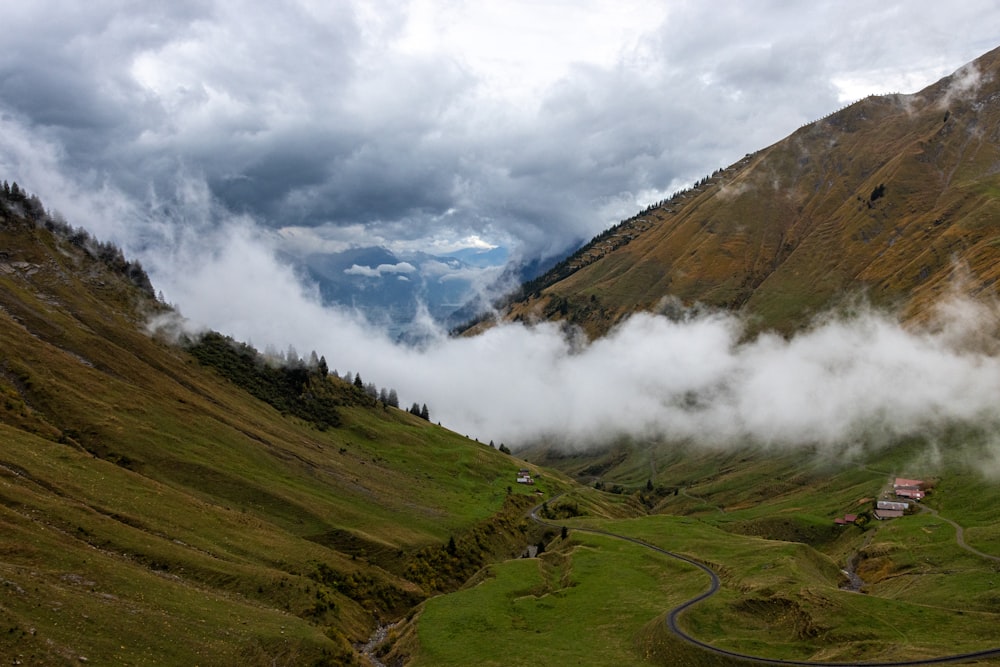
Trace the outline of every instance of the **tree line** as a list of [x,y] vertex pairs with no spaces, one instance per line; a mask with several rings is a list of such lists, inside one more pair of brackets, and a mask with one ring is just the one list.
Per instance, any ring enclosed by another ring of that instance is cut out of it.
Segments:
[[[352,403],[365,404],[364,397],[384,407],[400,408],[397,391],[392,388],[379,388],[373,383],[363,383],[360,373],[340,377],[335,370],[331,373],[325,358],[313,351],[304,359],[290,346],[285,354],[268,348],[263,354],[251,346],[215,332],[211,332],[198,337],[186,337],[181,344],[201,362],[213,367],[228,379],[282,412],[300,417],[323,429],[340,424],[337,406]],[[162,302],[140,262],[127,260],[122,250],[113,243],[99,241],[82,227],[75,228],[55,213],[48,212],[38,196],[29,193],[17,183],[4,180],[0,186],[0,214],[0,225],[9,225],[19,218],[46,229],[56,237],[76,247],[114,272],[125,277],[149,297]],[[330,374],[354,390],[354,394],[346,393],[341,389],[331,391],[325,384]],[[430,415],[427,405],[414,403],[407,411],[429,421]]]
[[[375,405],[381,404],[385,407],[401,408],[396,389],[384,387],[380,388],[374,383],[362,381],[360,373],[354,373],[352,379],[352,373],[348,372],[341,377],[335,369],[331,375],[351,384],[374,401]],[[426,403],[421,404],[414,402],[407,411],[426,420],[430,420],[429,410]]]
[[100,261],[110,270],[126,278],[148,296],[156,298],[153,287],[148,275],[138,260],[128,261],[125,257],[121,249],[111,242],[102,242],[95,239],[83,228],[74,228],[58,215],[47,211],[39,198],[23,189],[15,182],[8,183],[5,179],[0,187],[0,210],[33,222],[37,225],[46,229],[58,238],[63,240],[80,249],[93,259]]

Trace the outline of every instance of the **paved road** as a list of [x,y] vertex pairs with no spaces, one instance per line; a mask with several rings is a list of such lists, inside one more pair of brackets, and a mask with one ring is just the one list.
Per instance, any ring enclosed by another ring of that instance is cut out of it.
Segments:
[[[880,662],[827,662],[775,659],[751,655],[719,648],[690,635],[678,625],[678,617],[688,609],[715,594],[720,589],[720,581],[718,575],[706,565],[692,558],[656,546],[635,538],[597,529],[572,527],[571,530],[601,535],[633,543],[678,560],[691,564],[708,575],[710,582],[709,588],[702,593],[670,610],[666,623],[671,633],[688,643],[720,656],[761,664],[774,665],[787,665],[809,667],[905,667],[953,663],[1000,656],[1000,647],[967,653],[951,655],[919,660]],[[536,515],[544,503],[531,508],[529,515],[532,520],[544,526],[561,529],[561,525],[540,518]],[[551,502],[564,494],[558,494],[546,502]],[[994,557],[976,552],[989,558]]]

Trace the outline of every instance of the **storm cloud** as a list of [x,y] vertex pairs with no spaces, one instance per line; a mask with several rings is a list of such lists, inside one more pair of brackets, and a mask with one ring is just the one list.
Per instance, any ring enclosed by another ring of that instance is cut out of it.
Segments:
[[[218,205],[269,230],[306,227],[333,243],[357,244],[359,228],[367,236],[413,241],[474,236],[528,258],[559,253],[664,196],[866,93],[918,89],[994,46],[1000,22],[989,3],[838,3],[790,6],[786,3],[658,3],[651,0],[489,4],[423,2],[267,2],[220,0],[129,5],[103,0],[76,9],[52,2],[23,3],[5,9],[4,38],[0,43],[0,115],[56,149],[65,174],[82,188],[111,187],[144,206],[175,204],[177,182],[198,179]],[[0,136],[0,161],[8,179],[30,181],[18,168],[17,148]],[[51,202],[45,183],[23,183]]]

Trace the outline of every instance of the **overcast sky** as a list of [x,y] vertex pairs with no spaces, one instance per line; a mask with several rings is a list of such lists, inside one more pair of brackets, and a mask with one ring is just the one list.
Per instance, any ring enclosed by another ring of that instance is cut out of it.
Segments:
[[[5,3],[0,54],[0,168],[48,202],[74,213],[63,188],[26,169],[25,145],[51,152],[67,179],[84,189],[110,188],[144,205],[173,205],[201,186],[213,202],[270,230],[279,230],[289,246],[338,249],[358,243],[427,250],[498,244],[532,255],[561,251],[683,186],[789,134],[799,126],[872,92],[914,92],[998,44],[1000,13],[991,2],[672,2],[660,0],[344,1],[213,0],[154,2],[32,0]],[[110,221],[73,221],[117,233]]]
[[[726,424],[749,424],[726,377],[757,378],[743,353],[754,352],[763,378],[801,370],[780,345],[735,349],[739,324],[723,318],[678,329],[637,321],[616,335],[629,346],[604,349],[608,360],[637,348],[634,337],[657,344],[686,332],[675,347],[717,345],[689,358],[731,360],[706,386],[697,369],[675,378],[676,358],[641,357],[617,389],[623,402],[607,402],[606,362],[573,351],[555,331],[501,327],[476,341],[439,341],[417,351],[394,346],[350,313],[321,306],[316,289],[280,259],[281,251],[340,250],[364,244],[433,252],[500,245],[528,258],[560,252],[702,177],[869,93],[917,91],[999,44],[1000,13],[990,1],[677,2],[660,0],[348,1],[175,0],[160,2],[34,0],[4,3],[0,16],[0,178],[16,181],[66,218],[142,259],[157,286],[190,319],[259,345],[319,350],[340,370],[361,370],[375,383],[399,387],[401,399],[428,401],[434,417],[485,439],[530,439],[557,422],[611,428],[618,414],[629,424],[664,426],[662,416],[628,417],[651,385],[664,392],[651,403],[662,408],[711,385]],[[794,395],[827,395],[826,378],[785,390]],[[802,437],[810,425],[790,424],[786,434],[758,436],[783,442]],[[937,399],[915,397],[906,414],[931,414]],[[904,339],[933,358],[944,343]],[[562,395],[562,411],[525,416]],[[995,405],[1000,393],[986,378],[985,397]],[[871,417],[864,409],[857,418],[837,418],[850,426]],[[858,352],[847,347],[842,362],[850,364]],[[526,388],[520,381],[550,369]],[[965,367],[944,365],[946,378]]]

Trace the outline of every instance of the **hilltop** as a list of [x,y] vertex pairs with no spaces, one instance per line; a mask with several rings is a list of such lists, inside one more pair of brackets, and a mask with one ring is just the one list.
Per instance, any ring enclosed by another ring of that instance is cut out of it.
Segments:
[[1000,239],[994,226],[1000,185],[1000,52],[995,49],[919,93],[871,96],[804,127],[778,143],[751,154],[601,234],[547,274],[530,283],[505,308],[505,318],[519,320],[554,319],[576,323],[592,335],[601,335],[634,311],[669,311],[672,307],[699,304],[743,312],[754,317],[760,327],[790,332],[821,312],[860,296],[879,306],[897,309],[905,319],[921,318],[942,295],[956,288],[972,295],[991,294],[1000,273]]
[[[514,482],[523,462],[372,398],[369,393],[309,362],[270,367],[254,349],[216,334],[190,337],[185,345],[150,332],[151,318],[177,318],[155,295],[140,264],[126,261],[118,249],[49,216],[37,199],[6,183],[0,198],[0,585],[0,654],[20,664],[258,664],[347,664],[363,662],[353,645],[364,642],[379,623],[399,619],[423,598],[458,587],[484,563],[517,554],[537,537],[522,515],[535,495]],[[561,483],[544,474],[538,488],[554,491]]]

